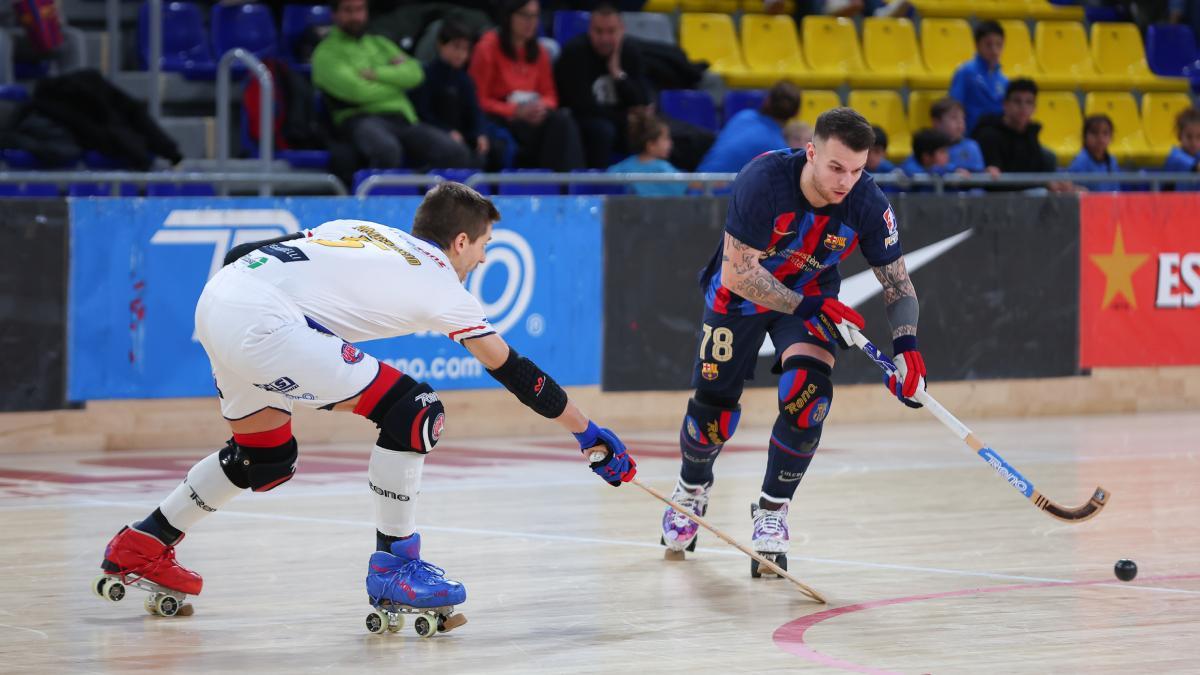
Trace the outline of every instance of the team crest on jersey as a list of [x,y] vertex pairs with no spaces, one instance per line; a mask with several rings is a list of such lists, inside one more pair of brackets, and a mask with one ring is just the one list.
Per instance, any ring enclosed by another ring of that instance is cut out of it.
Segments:
[[348,364],[356,364],[362,361],[365,355],[362,351],[350,343],[344,342],[341,348],[341,355],[344,361]]
[[718,364],[707,362],[701,363],[701,377],[706,380],[711,381],[716,380],[719,375]]
[[830,233],[825,236],[824,243],[825,247],[834,252],[838,252],[844,250],[847,245],[847,238]]

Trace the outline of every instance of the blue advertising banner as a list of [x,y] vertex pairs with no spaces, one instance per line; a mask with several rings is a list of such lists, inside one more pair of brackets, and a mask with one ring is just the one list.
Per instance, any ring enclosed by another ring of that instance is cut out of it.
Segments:
[[[207,357],[194,336],[194,307],[205,283],[221,266],[223,256],[232,246],[313,227],[338,218],[365,219],[409,231],[419,197],[366,198],[249,198],[83,199],[71,201],[70,294],[68,317],[68,400],[207,396],[215,393]],[[467,288],[479,298],[492,323],[510,344],[536,361],[563,385],[590,385],[600,382],[601,199],[592,197],[495,197],[500,214],[486,260],[466,281]],[[360,345],[368,352],[438,389],[461,389],[499,386],[467,351],[441,335],[428,334],[374,341]]]

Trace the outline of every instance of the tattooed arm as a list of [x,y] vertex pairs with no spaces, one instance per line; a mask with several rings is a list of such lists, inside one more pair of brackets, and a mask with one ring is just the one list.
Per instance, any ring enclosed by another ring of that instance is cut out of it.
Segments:
[[780,282],[765,268],[760,264],[762,252],[725,233],[722,257],[722,284],[731,291],[755,303],[773,310],[789,314],[793,312],[802,300],[802,296]]
[[916,336],[919,307],[914,287],[909,277],[903,257],[881,267],[874,267],[873,271],[883,288],[883,293],[888,320],[893,330],[892,335],[893,339],[908,335]]

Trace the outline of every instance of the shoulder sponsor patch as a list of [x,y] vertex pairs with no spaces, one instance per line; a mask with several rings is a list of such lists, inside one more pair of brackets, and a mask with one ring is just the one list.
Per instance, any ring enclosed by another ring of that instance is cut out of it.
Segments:
[[883,219],[889,235],[897,233],[897,225],[893,210],[890,204],[883,214]]
[[264,254],[269,255],[285,263],[303,261],[309,261],[308,257],[303,251],[296,247],[290,246],[280,243],[275,243],[260,248],[259,251]]

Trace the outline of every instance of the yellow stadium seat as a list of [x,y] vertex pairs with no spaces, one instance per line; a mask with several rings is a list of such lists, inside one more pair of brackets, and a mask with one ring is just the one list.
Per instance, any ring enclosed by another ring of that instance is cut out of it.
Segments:
[[879,91],[855,90],[849,94],[849,105],[865,117],[871,124],[879,126],[888,134],[889,140],[887,155],[892,162],[900,162],[912,154],[912,139],[909,123],[899,94],[894,91]]
[[927,77],[927,72],[919,53],[915,30],[911,21],[905,18],[889,18],[869,17],[863,21],[863,50],[865,62],[869,70],[878,75],[885,75],[896,79],[903,83],[912,82],[914,78]]
[[709,13],[732,14],[736,12],[740,9],[740,0],[678,0],[680,11],[687,13]]
[[1041,73],[1034,56],[1033,45],[1026,23],[1020,20],[999,20],[1005,35],[1005,41],[1000,61],[1002,71],[1010,80],[1022,77],[1037,78]]
[[[741,0],[741,11],[745,14],[760,14],[767,11],[762,0]],[[784,0],[782,7],[778,14],[789,16],[795,15],[795,4],[794,0]]]
[[1024,0],[1024,17],[1036,20],[1060,20],[1083,21],[1085,17],[1084,10],[1081,4],[1073,5],[1055,5],[1047,0]]
[[730,16],[724,14],[706,13],[686,13],[681,15],[680,24],[680,45],[691,61],[707,61],[710,65],[710,70],[719,75],[732,87],[752,87],[754,83],[745,65]]
[[793,19],[789,16],[756,14],[742,16],[741,37],[744,56],[750,73],[749,78],[761,78],[758,87],[770,87],[778,80],[785,79],[806,87],[828,88],[841,86],[845,81],[844,76],[834,73],[816,73],[811,70],[803,58]]
[[963,19],[949,19],[927,18],[921,22],[921,51],[927,71],[927,75],[911,77],[911,87],[943,88],[948,87],[954,72],[961,65],[975,57],[975,49],[972,30],[969,24]]
[[973,0],[910,0],[912,4],[922,19],[942,17],[947,18],[965,18],[972,15],[975,4]]
[[836,91],[803,89],[801,96],[801,105],[796,119],[814,125],[818,116],[824,112],[842,106],[842,101]]
[[672,13],[678,11],[678,0],[648,0],[640,11],[647,12]]
[[846,18],[812,15],[804,17],[802,26],[804,55],[814,73],[839,74],[846,78],[851,87],[884,88],[897,88],[903,85],[903,78],[870,72],[864,64],[854,23]]
[[1085,115],[1105,114],[1112,120],[1114,128],[1112,143],[1108,151],[1120,162],[1132,161],[1141,164],[1150,163],[1154,156],[1146,140],[1137,106],[1132,94],[1127,92],[1089,92],[1085,98]]
[[1073,89],[1079,87],[1087,89],[1112,89],[1114,84],[1099,76],[1091,59],[1087,38],[1081,22],[1041,21],[1036,24],[1034,37],[1035,53],[1042,74],[1035,77],[1039,85],[1051,89]]
[[1141,35],[1136,25],[1131,23],[1116,23],[1098,22],[1091,25],[1091,56],[1101,76],[1111,80],[1116,80],[1126,84],[1125,89],[1134,88],[1144,91],[1188,91],[1189,83],[1185,77],[1161,77],[1151,72],[1148,66]]
[[1176,93],[1160,93],[1156,92],[1143,94],[1141,108],[1143,128],[1152,162],[1159,165],[1178,141],[1175,126],[1175,120],[1179,112],[1192,106],[1191,98],[1186,94]]
[[1082,148],[1082,117],[1077,96],[1074,92],[1058,91],[1041,91],[1038,96],[1034,120],[1040,123],[1042,127],[1039,137],[1041,144],[1053,151],[1060,165],[1069,164]]
[[909,92],[908,105],[908,118],[912,129],[916,130],[932,126],[930,111],[933,103],[947,96],[947,91],[914,90]]
[[979,19],[1019,19],[1023,20],[1028,17],[1029,9],[1025,0],[976,0],[972,5],[972,15]]

